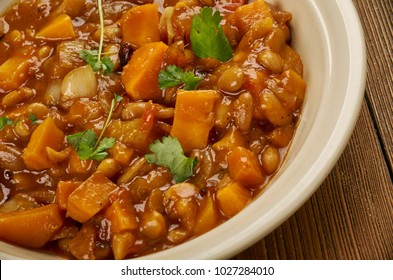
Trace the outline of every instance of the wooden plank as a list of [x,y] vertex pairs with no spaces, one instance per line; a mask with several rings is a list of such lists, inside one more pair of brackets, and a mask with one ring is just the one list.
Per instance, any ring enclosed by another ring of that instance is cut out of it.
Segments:
[[391,174],[393,174],[393,115],[393,1],[389,0],[372,0],[368,1],[358,0],[353,0],[354,3],[357,8],[364,30],[367,49],[367,68],[368,66],[367,78],[366,97],[372,112],[372,116],[376,124],[378,134],[382,141],[384,154],[388,161]]

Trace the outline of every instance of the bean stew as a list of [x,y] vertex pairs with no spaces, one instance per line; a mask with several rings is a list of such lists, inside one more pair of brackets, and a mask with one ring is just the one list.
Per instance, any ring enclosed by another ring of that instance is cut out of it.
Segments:
[[0,19],[0,239],[20,246],[52,253],[71,259],[116,259],[133,258],[173,247],[207,232],[234,216],[265,188],[280,167],[299,121],[306,89],[301,58],[291,47],[290,12],[282,11],[262,0],[47,0],[19,0]]

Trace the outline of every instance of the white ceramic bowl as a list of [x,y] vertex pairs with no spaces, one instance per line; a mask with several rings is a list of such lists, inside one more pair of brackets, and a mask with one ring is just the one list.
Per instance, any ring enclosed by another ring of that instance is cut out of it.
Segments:
[[[222,259],[229,258],[250,246],[271,232],[288,218],[310,197],[323,181],[334,166],[345,147],[351,135],[359,113],[364,94],[366,69],[365,48],[361,25],[351,0],[269,0],[281,9],[293,12],[293,19],[291,23],[293,35],[293,45],[304,61],[304,77],[308,85],[301,121],[286,159],[278,174],[265,191],[241,212],[233,218],[211,231],[201,236],[174,248],[144,257],[144,259]],[[0,259],[43,259],[54,258],[54,256],[40,253],[0,242]],[[15,0],[0,0],[0,11],[4,10],[6,6]]]

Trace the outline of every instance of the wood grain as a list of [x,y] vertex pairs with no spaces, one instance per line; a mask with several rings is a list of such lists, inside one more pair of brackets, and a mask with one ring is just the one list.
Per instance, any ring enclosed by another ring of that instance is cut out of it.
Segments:
[[313,196],[290,218],[274,231],[256,244],[234,257],[234,259],[378,259],[393,259],[393,185],[392,181],[393,157],[393,0],[353,0],[364,28],[367,51],[368,70],[365,97],[357,125],[347,147],[333,170]]

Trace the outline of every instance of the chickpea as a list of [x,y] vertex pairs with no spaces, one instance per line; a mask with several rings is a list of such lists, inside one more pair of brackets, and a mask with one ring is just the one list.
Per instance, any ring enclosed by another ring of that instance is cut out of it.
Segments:
[[164,235],[167,231],[167,227],[165,219],[162,214],[157,211],[152,210],[154,211],[143,213],[140,225],[141,232],[146,236],[153,239],[158,238]]
[[217,84],[218,88],[224,91],[231,92],[235,92],[241,89],[243,85],[245,80],[243,71],[242,70],[238,65],[234,65],[223,72],[221,76],[219,78],[217,82]]

